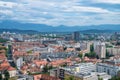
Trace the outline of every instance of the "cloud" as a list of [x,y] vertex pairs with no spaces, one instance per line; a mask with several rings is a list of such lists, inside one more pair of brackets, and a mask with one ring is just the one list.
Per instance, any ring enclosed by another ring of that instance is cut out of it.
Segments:
[[120,0],[93,0],[91,1],[97,3],[101,3],[114,4],[120,4]]
[[100,8],[93,7],[89,7],[79,6],[73,6],[69,8],[64,11],[72,12],[70,11],[75,12],[73,11],[78,12],[86,12],[99,13],[109,13],[110,11]]
[[0,14],[2,14],[9,15],[14,13],[10,10],[0,10]]
[[[20,22],[29,23],[34,23],[45,24],[54,26],[59,25],[67,25],[71,26],[78,25],[76,26],[87,25],[92,25],[109,24],[120,24],[120,10],[117,9],[111,6],[119,5],[120,4],[120,0],[91,0],[91,3],[90,0],[0,0],[0,14],[1,18],[0,20],[15,20]],[[106,6],[110,8],[108,10],[105,5],[107,4],[115,4],[113,5],[108,5]],[[101,4],[98,6],[92,4],[94,4]]]
[[0,1],[0,7],[10,8],[14,8],[12,7],[17,6],[17,4],[12,2],[8,2]]

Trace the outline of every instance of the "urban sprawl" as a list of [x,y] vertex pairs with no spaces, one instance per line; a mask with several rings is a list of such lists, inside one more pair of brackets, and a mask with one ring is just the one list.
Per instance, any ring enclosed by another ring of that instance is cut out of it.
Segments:
[[0,80],[120,80],[120,33],[117,32],[113,33],[83,33],[76,31],[77,32],[65,33],[30,33],[23,34],[19,33],[7,32],[2,32],[0,35]]

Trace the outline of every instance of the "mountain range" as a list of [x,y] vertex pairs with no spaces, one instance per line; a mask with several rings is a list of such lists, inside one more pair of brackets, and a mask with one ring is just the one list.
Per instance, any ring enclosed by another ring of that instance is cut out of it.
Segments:
[[8,20],[3,20],[5,21],[0,21],[0,29],[9,29],[13,30],[11,29],[24,30],[34,31],[43,32],[66,32],[81,31],[85,31],[86,30],[87,32],[87,29],[90,33],[92,31],[97,32],[97,30],[106,31],[120,31],[120,25],[110,25],[112,24],[99,25],[85,26],[66,26],[62,25],[58,26],[51,26],[43,24],[39,24],[29,23],[21,23],[16,21]]

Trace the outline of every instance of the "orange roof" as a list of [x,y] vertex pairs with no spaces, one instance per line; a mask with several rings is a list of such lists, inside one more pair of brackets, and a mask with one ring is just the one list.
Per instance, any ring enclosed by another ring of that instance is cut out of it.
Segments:
[[66,52],[75,51],[75,49],[73,48],[67,48]]
[[0,64],[1,67],[10,66],[9,62],[5,60]]
[[3,50],[0,50],[0,53],[5,53],[7,51]]
[[9,70],[7,71],[17,70],[15,68],[11,67],[9,63],[7,62],[9,61],[3,61],[0,65],[0,70]]
[[0,53],[0,60],[4,60],[8,58],[7,57],[6,58],[5,53]]
[[10,71],[16,70],[16,69],[10,66],[9,66],[7,70]]
[[34,64],[38,65],[36,66],[47,65],[48,62],[45,60],[34,60],[34,62],[33,60]]
[[48,80],[60,80],[60,79],[55,77],[44,74],[40,74],[38,75],[34,75],[34,80],[41,80],[39,79]]
[[4,46],[0,46],[0,48],[7,48]]
[[69,64],[73,62],[68,58],[66,59],[56,60],[49,63],[51,65],[54,67],[56,67],[64,64],[67,63]]

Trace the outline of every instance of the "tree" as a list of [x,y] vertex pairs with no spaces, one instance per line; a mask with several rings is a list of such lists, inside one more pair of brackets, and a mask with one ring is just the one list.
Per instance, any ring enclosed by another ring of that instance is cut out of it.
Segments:
[[43,72],[46,73],[48,72],[48,66],[46,64],[43,69]]
[[83,55],[82,54],[78,54],[78,57],[82,58]]
[[5,78],[5,80],[9,80],[10,76],[9,72],[7,71],[4,72]]
[[7,40],[2,38],[0,38],[0,43],[4,43],[8,41]]
[[93,45],[94,44],[90,45],[90,52],[94,52],[94,46]]
[[44,73],[48,73],[50,69],[54,69],[53,68],[52,64],[51,66],[45,65],[43,68],[42,72]]
[[68,47],[64,47],[64,52],[67,48]]
[[0,80],[4,79],[2,78],[2,74],[0,74]]
[[109,80],[120,80],[120,77],[115,76],[113,77],[111,77],[113,78]]
[[94,46],[93,45],[94,44],[90,45],[90,53],[86,53],[85,56],[92,58],[98,58],[98,57],[94,51]]
[[102,78],[98,77],[98,80],[104,80]]
[[110,54],[106,49],[106,58],[108,59],[113,56],[115,55]]
[[65,79],[66,80],[75,80],[74,76],[70,76]]
[[67,63],[63,63],[65,64],[61,65],[61,67],[66,67],[67,65]]
[[74,80],[74,76],[70,76],[69,79],[70,80]]
[[53,69],[53,68],[52,64],[50,67],[49,65],[49,69]]
[[91,53],[86,53],[85,56],[92,58],[96,58],[96,53],[94,52],[89,52]]
[[106,58],[109,59],[110,54],[109,53],[106,49]]
[[99,57],[100,56],[96,55],[96,58],[99,59]]

